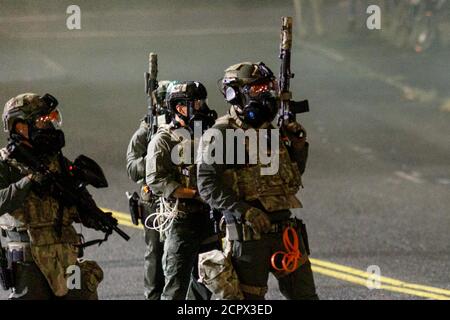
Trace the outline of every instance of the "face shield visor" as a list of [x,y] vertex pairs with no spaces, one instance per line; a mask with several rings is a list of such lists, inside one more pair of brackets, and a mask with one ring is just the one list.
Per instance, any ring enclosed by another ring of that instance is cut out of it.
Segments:
[[245,103],[243,108],[241,109],[241,113],[244,122],[255,128],[259,127],[266,122],[272,122],[277,113],[279,104],[278,85],[274,79],[266,80],[265,81],[257,82],[249,84],[243,87],[242,92],[245,98],[244,99]]
[[51,153],[58,152],[64,147],[65,143],[64,133],[61,129],[62,123],[62,119],[61,114],[58,109],[54,109],[49,113],[45,113],[37,116],[29,129],[29,135],[30,141],[34,148],[41,152],[45,154]]
[[270,80],[272,81],[268,81],[260,83],[256,83],[248,85],[244,87],[244,94],[248,95],[251,99],[257,99],[261,97],[267,97],[276,98],[278,95],[278,83],[274,80]]
[[47,114],[40,115],[35,119],[34,123],[34,127],[39,130],[51,129],[60,130],[62,126],[62,117],[60,112],[58,109],[54,109],[54,110]]

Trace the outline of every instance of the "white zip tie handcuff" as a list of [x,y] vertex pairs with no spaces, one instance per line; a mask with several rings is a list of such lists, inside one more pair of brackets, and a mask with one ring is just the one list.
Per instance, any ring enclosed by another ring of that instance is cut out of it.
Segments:
[[[148,229],[155,230],[161,234],[170,229],[176,217],[180,214],[186,214],[182,211],[178,210],[179,201],[178,197],[173,207],[171,205],[164,197],[160,197],[160,202],[159,211],[155,212],[151,214],[145,219],[144,224]],[[153,223],[149,226],[149,221],[154,217]]]

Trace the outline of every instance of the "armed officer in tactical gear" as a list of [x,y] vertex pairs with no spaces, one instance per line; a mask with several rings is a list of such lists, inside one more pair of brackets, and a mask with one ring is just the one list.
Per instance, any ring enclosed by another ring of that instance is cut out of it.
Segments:
[[[158,199],[150,192],[150,188],[145,184],[145,158],[147,154],[147,148],[152,135],[149,125],[145,118],[141,120],[140,126],[137,131],[133,134],[128,146],[126,155],[128,176],[140,186],[139,212],[143,215],[140,217],[144,227],[144,236],[146,247],[144,258],[144,295],[146,300],[160,300],[164,285],[164,275],[162,267],[163,243],[163,239],[158,231],[149,228],[145,225],[153,225],[153,220],[147,220],[147,224],[145,222],[148,216],[157,210]],[[172,81],[159,81],[157,90],[153,93],[155,97],[158,120],[158,124],[163,125],[169,123],[170,119],[166,105],[165,100],[167,88]]]
[[[196,182],[196,173],[194,141],[194,132],[202,132],[213,125],[216,117],[215,112],[210,109],[206,102],[207,94],[206,89],[200,82],[186,81],[169,85],[167,91],[166,102],[171,113],[172,120],[170,124],[159,127],[156,134],[149,143],[146,159],[146,182],[152,192],[161,198],[164,211],[168,215],[167,219],[174,219],[166,225],[170,226],[165,233],[166,237],[164,244],[163,265],[165,284],[161,299],[166,300],[201,299],[210,299],[211,293],[202,285],[197,282],[198,277],[196,265],[197,257],[200,250],[209,250],[208,238],[212,236],[211,247],[216,248],[218,244],[209,215],[210,207],[199,200]],[[173,153],[181,158],[177,160],[173,158]]]
[[[245,162],[239,165],[235,158],[233,163],[227,162],[227,154],[237,155],[237,145],[223,138],[223,158],[218,161],[203,161],[198,164],[198,186],[200,195],[211,207],[222,211],[225,219],[227,237],[232,247],[231,260],[240,282],[240,289],[246,299],[263,299],[267,291],[268,273],[272,272],[277,277],[281,293],[288,299],[317,299],[314,282],[308,255],[306,232],[302,221],[291,217],[291,209],[300,208],[301,204],[296,195],[301,186],[301,175],[305,170],[308,148],[305,129],[294,120],[284,130],[284,138],[279,134],[279,150],[270,150],[270,145],[274,145],[273,141],[263,141],[269,144],[270,153],[279,153],[279,169],[274,175],[262,175],[260,169],[264,167],[260,160],[255,163],[249,163],[251,150],[246,143]],[[225,138],[229,130],[242,131],[267,129],[275,131],[271,123],[277,114],[279,103],[276,79],[271,70],[262,63],[242,62],[226,69],[222,82],[223,93],[226,100],[231,106],[228,114],[218,119],[213,127],[205,133],[200,146],[203,155],[217,154],[218,138],[210,142],[207,137],[215,137],[217,131]],[[299,239],[296,265],[282,266],[281,255],[272,258],[275,253],[288,252],[283,243],[283,232],[291,226]]]
[[[75,206],[65,204],[57,197],[51,181],[45,175],[33,171],[15,156],[16,148],[26,148],[30,154],[44,163],[52,173],[63,176],[72,174],[68,170],[68,160],[62,155],[61,150],[65,145],[64,134],[60,129],[61,123],[61,114],[57,108],[58,102],[54,97],[48,94],[42,96],[32,93],[25,93],[9,100],[4,107],[3,118],[4,130],[9,134],[8,147],[1,150],[0,173],[0,220],[2,251],[7,259],[7,268],[2,268],[3,285],[12,289],[10,299],[97,299],[97,288],[103,277],[103,272],[96,262],[78,259],[81,255],[82,239],[73,226],[73,222],[82,223],[88,227],[99,230],[100,226],[86,216],[81,215]],[[68,276],[81,274],[81,278],[71,280]]]

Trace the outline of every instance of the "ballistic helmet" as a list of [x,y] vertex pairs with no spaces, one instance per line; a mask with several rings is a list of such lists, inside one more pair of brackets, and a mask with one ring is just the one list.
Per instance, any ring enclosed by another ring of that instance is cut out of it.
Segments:
[[[168,108],[170,111],[175,124],[180,125],[175,119],[175,114],[186,123],[185,124],[193,130],[196,122],[202,123],[202,130],[206,130],[212,126],[217,118],[217,113],[213,110],[210,109],[207,103],[207,90],[202,83],[195,81],[183,81],[179,82],[172,82],[167,89],[166,101]],[[176,108],[178,104],[180,104],[187,107],[187,115],[181,114]]]
[[276,115],[279,103],[278,94],[278,84],[272,71],[262,62],[257,63],[243,62],[231,66],[225,70],[224,76],[222,79],[222,92],[227,102],[232,104],[237,114],[241,119],[244,122],[255,128],[260,127],[263,123],[272,121]]
[[241,86],[258,82],[271,81],[276,79],[273,73],[265,64],[261,62],[257,63],[247,62],[242,62],[231,66],[226,69],[222,82],[223,86],[227,86],[232,85]]
[[202,101],[206,101],[207,97],[207,91],[203,84],[199,82],[193,81],[182,81],[180,82],[173,82],[168,85],[166,97],[166,102],[169,108],[172,112],[176,112],[175,108],[178,102],[194,101],[198,100]]
[[29,123],[38,124],[46,122],[50,122],[57,128],[61,126],[62,122],[60,113],[56,108],[58,104],[57,99],[51,95],[47,94],[40,96],[34,93],[24,93],[10,99],[5,105],[2,117],[4,129],[5,132],[12,132],[15,123],[19,120]]

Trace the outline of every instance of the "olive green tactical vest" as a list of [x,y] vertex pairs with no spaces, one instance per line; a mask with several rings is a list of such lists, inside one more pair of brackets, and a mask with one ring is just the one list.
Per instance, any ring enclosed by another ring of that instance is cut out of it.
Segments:
[[162,126],[160,130],[165,132],[170,136],[173,141],[177,141],[180,147],[179,152],[180,159],[181,158],[186,149],[183,147],[190,145],[191,152],[190,163],[183,163],[177,166],[177,180],[183,187],[196,189],[197,187],[196,165],[194,164],[196,151],[194,147],[194,140],[185,141],[173,131],[172,131],[170,125]]

